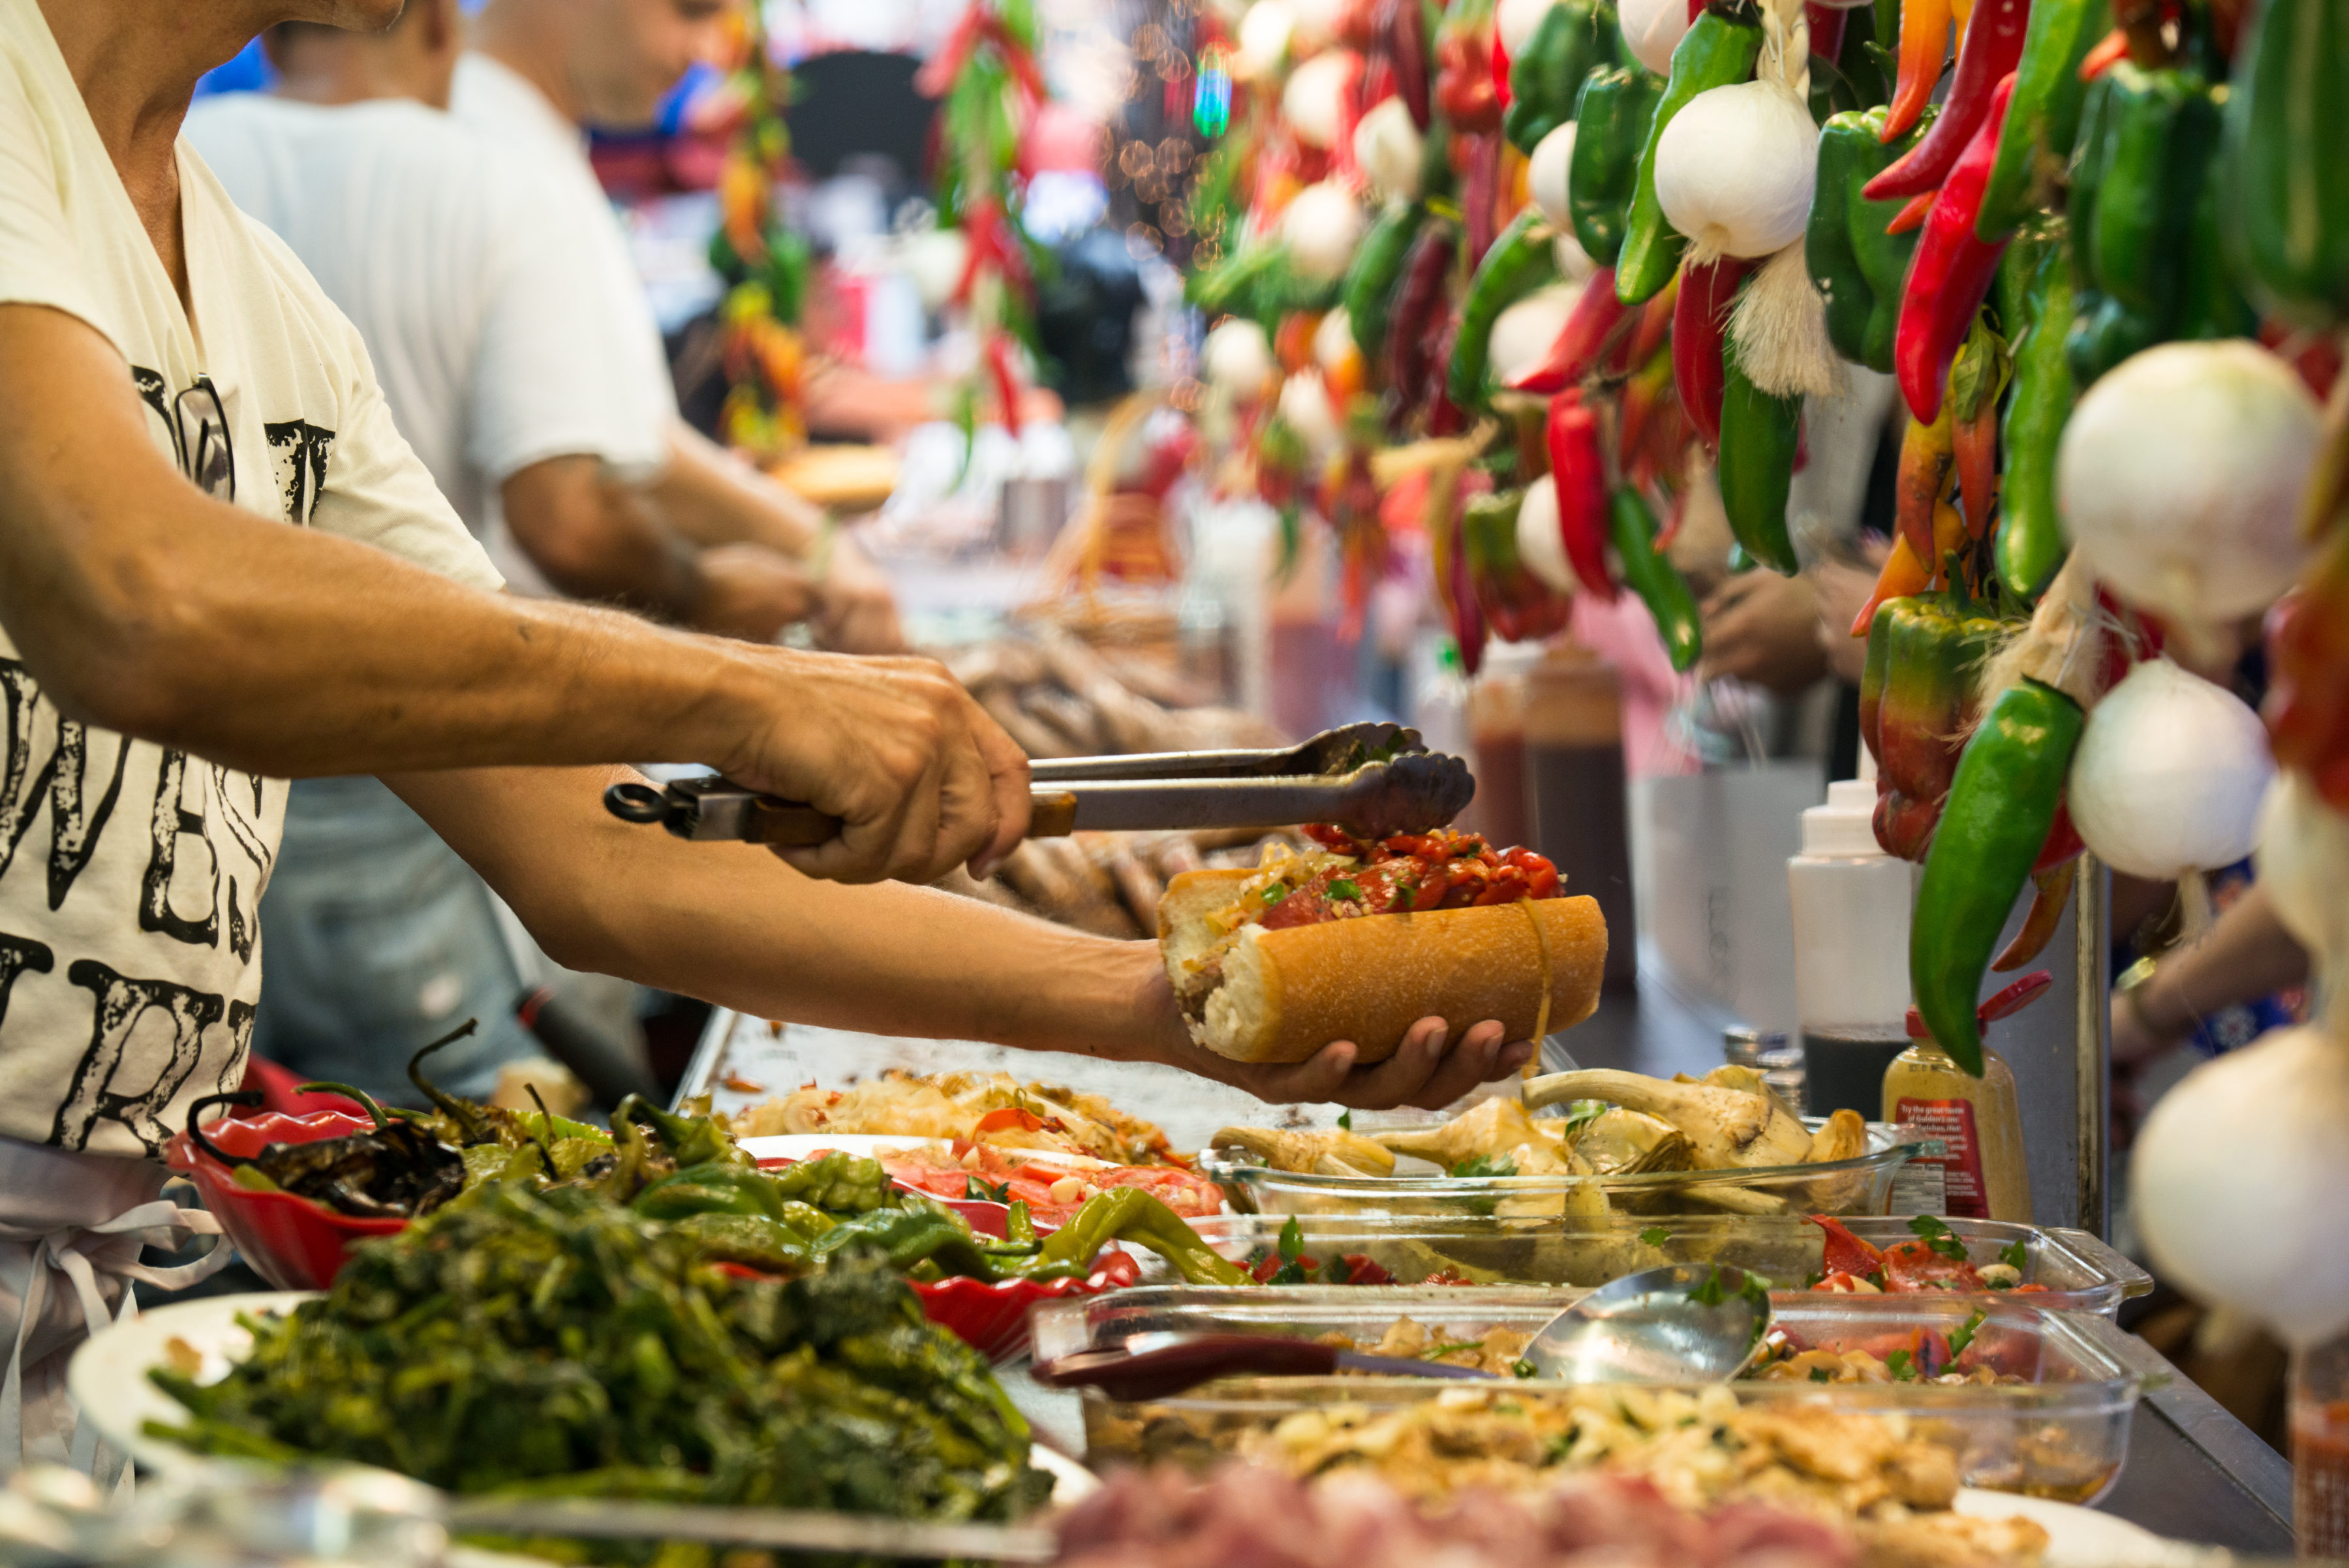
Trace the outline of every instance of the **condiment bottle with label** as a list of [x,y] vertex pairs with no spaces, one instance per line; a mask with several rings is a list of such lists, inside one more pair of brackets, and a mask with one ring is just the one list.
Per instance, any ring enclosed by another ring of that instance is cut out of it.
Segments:
[[1870,1117],[1878,1109],[1885,1070],[1909,1043],[1902,1021],[1909,1002],[1908,956],[1916,867],[1882,851],[1872,826],[1878,791],[1869,780],[1846,780],[1830,784],[1826,804],[1803,811],[1801,852],[1787,861],[1794,940],[1795,1003],[1802,1033],[1807,1114],[1825,1116],[1846,1107]]
[[1475,796],[1456,826],[1483,834],[1495,849],[1533,845],[1527,798],[1526,712],[1527,671],[1542,658],[1542,647],[1537,641],[1495,641],[1488,645],[1469,692]]
[[[1942,1145],[1943,1154],[1921,1161],[1941,1165],[1944,1175],[1946,1217],[2030,1222],[2032,1205],[2015,1077],[2010,1066],[1985,1046],[1982,1076],[1968,1075],[1931,1036],[1915,1008],[1907,1013],[1906,1027],[1912,1043],[1885,1071],[1882,1090],[1882,1120],[1908,1126]],[[2042,970],[1993,996],[1977,1011],[1984,1023],[2019,1009],[2052,984],[2052,974]]]
[[1610,937],[1601,983],[1609,990],[1633,990],[1637,984],[1637,918],[1630,860],[1620,680],[1616,670],[1588,647],[1568,640],[1551,649],[1526,675],[1523,722],[1530,844],[1557,865],[1570,894],[1596,897]]

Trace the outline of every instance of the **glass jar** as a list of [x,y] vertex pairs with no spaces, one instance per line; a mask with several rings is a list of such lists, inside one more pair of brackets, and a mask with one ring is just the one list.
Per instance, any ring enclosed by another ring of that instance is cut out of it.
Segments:
[[2292,1359],[2289,1418],[2293,1476],[2296,1552],[2300,1557],[2333,1560],[2349,1558],[2349,1332],[2330,1341],[2297,1351]]

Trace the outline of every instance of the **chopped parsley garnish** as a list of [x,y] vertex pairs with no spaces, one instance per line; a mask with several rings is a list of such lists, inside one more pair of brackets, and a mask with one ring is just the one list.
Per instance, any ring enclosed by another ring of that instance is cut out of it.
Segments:
[[978,1176],[967,1176],[965,1200],[979,1200],[1008,1204],[1010,1200],[1008,1179],[1000,1184],[991,1184]]
[[1951,1360],[1953,1364],[1971,1343],[1976,1332],[1986,1319],[1987,1310],[1977,1308],[1959,1329],[1952,1331],[1949,1336]]
[[1567,1114],[1562,1119],[1561,1135],[1569,1137],[1612,1108],[1607,1101],[1594,1099],[1571,1101]]
[[1642,1244],[1651,1247],[1661,1247],[1670,1238],[1671,1231],[1663,1226],[1653,1226],[1642,1230],[1639,1234],[1639,1239]]
[[1350,1110],[1341,1112],[1337,1120],[1337,1126],[1340,1130],[1351,1132],[1350,1114]]
[[1919,1375],[1910,1352],[1904,1350],[1894,1350],[1886,1359],[1887,1368],[1894,1381],[1918,1381]]
[[1810,1381],[1814,1383],[1828,1383],[1832,1381],[1832,1376],[1826,1366],[1814,1366],[1810,1370],[1808,1376]]
[[1527,1359],[1520,1358],[1512,1365],[1511,1371],[1513,1376],[1522,1379],[1537,1377],[1540,1370]]
[[1277,1255],[1286,1263],[1293,1262],[1302,1254],[1303,1245],[1301,1228],[1298,1218],[1293,1215],[1288,1218],[1279,1232],[1277,1244]]
[[1475,1178],[1513,1177],[1518,1174],[1518,1168],[1513,1159],[1506,1156],[1477,1155],[1458,1162],[1449,1168],[1448,1175],[1454,1178]]
[[1999,1253],[2000,1261],[2020,1272],[2023,1271],[2028,1254],[2026,1239],[2019,1238]]
[[1400,882],[1394,886],[1392,891],[1391,911],[1410,910],[1415,903],[1419,884],[1413,880]]
[[1267,906],[1278,905],[1287,898],[1291,890],[1285,883],[1276,882],[1261,889],[1258,896]]
[[1815,1271],[1806,1275],[1804,1284],[1806,1290],[1811,1289],[1824,1282],[1826,1276],[1824,1272]]
[[1964,1245],[1942,1220],[1932,1216],[1918,1215],[1909,1220],[1909,1229],[1922,1240],[1930,1250],[1940,1255],[1961,1262],[1967,1261],[1967,1252]]
[[1726,1294],[1719,1268],[1716,1264],[1708,1273],[1704,1280],[1689,1291],[1687,1299],[1700,1305],[1717,1306],[1725,1302]]
[[1328,896],[1331,900],[1360,901],[1363,896],[1360,886],[1350,878],[1334,878],[1328,886]]

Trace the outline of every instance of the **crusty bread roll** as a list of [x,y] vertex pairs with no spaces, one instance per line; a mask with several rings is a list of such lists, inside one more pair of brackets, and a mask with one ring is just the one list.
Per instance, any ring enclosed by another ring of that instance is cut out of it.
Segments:
[[1596,1011],[1609,940],[1596,899],[1582,896],[1421,913],[1361,916],[1275,930],[1247,925],[1224,952],[1218,971],[1204,976],[1190,966],[1218,940],[1209,918],[1227,909],[1255,872],[1237,869],[1189,872],[1174,877],[1158,908],[1162,954],[1195,1041],[1226,1057],[1247,1062],[1290,1063],[1305,1060],[1332,1040],[1352,1040],[1363,1063],[1381,1062],[1394,1054],[1410,1026],[1423,1017],[1442,1016],[1460,1029],[1490,1017],[1503,1021],[1510,1041],[1530,1037],[1542,1014],[1547,952],[1548,1032],[1583,1022]]

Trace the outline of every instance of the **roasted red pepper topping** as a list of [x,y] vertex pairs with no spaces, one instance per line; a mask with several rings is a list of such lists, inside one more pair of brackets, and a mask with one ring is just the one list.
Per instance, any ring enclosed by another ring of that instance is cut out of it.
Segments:
[[1358,915],[1456,909],[1562,896],[1562,881],[1551,862],[1523,847],[1494,852],[1480,836],[1439,829],[1424,835],[1402,835],[1377,841],[1358,840],[1331,825],[1310,825],[1304,831],[1323,847],[1357,859],[1356,867],[1329,867],[1279,898],[1264,911],[1259,923],[1268,929],[1287,929]]

